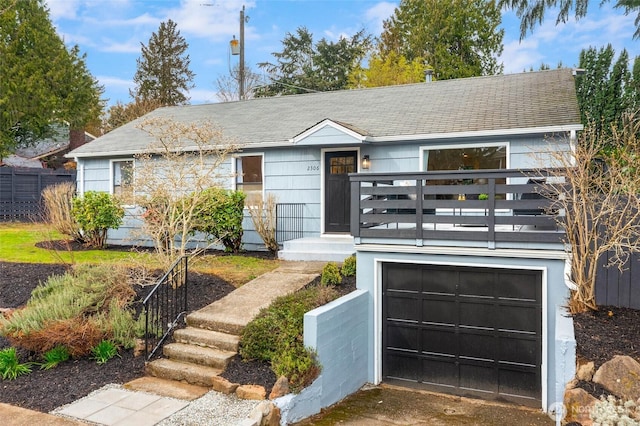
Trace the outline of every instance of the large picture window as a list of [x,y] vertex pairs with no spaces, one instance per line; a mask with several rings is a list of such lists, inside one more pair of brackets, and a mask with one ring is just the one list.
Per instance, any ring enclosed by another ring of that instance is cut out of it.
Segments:
[[243,191],[246,195],[247,200],[252,199],[262,199],[263,185],[263,155],[247,155],[236,157],[236,189]]
[[497,145],[495,146],[457,147],[447,148],[424,149],[424,163],[426,171],[457,170],[499,169],[507,169],[507,153],[506,145]]
[[[503,144],[492,144],[494,145],[476,146],[460,146],[425,148],[423,150],[423,166],[425,170],[430,171],[478,170],[500,170],[508,168],[507,159],[507,145]],[[430,180],[427,184],[434,185],[461,185],[474,183],[479,184],[486,183],[486,179],[445,180]],[[439,194],[436,198],[450,199],[456,195]],[[506,183],[506,178],[496,179],[496,183]],[[466,198],[475,198],[479,194],[467,194]],[[506,194],[496,194],[496,198],[504,198]],[[466,193],[463,189],[460,193]]]
[[112,161],[112,193],[124,201],[130,200],[133,195],[133,160]]

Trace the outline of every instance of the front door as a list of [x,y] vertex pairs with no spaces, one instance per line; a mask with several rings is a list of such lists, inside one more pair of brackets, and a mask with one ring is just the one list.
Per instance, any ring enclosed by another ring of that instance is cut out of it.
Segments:
[[345,233],[350,231],[350,186],[348,174],[357,172],[357,151],[341,151],[337,152],[325,152],[325,222],[324,231],[327,233]]

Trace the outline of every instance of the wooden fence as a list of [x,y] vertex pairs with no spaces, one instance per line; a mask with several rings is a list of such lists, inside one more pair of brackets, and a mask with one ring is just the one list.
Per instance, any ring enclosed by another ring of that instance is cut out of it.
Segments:
[[[607,268],[602,266],[598,269],[595,288],[597,304],[601,306],[611,306],[626,307],[636,309],[640,309],[640,254],[635,254],[631,255],[622,272],[616,267],[611,267]],[[608,255],[601,259],[601,265],[606,265],[608,262]]]
[[33,169],[0,167],[0,221],[23,220],[39,220],[41,209],[41,191],[47,186],[65,182],[76,182],[76,171],[41,169]]

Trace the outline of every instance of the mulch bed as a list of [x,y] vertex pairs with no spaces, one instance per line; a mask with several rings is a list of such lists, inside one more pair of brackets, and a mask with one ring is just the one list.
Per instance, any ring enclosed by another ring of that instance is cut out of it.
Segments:
[[[107,384],[114,383],[122,384],[144,375],[144,356],[133,357],[133,351],[121,351],[119,356],[100,366],[90,358],[74,359],[61,364],[50,370],[41,370],[36,366],[30,374],[21,376],[14,380],[0,380],[0,402],[7,403],[44,412],[50,411],[58,407],[72,402]],[[50,276],[64,274],[68,269],[68,265],[50,264],[30,264],[6,262],[0,262],[0,308],[16,308],[26,304],[33,289]],[[223,297],[235,288],[214,274],[201,274],[190,270],[189,275],[188,304],[190,311],[199,309]],[[222,375],[230,381],[241,384],[256,384],[264,386],[268,394],[277,379],[267,363],[256,361],[246,362],[236,355]],[[84,250],[83,246],[76,243],[58,242],[45,242],[43,247],[65,250]],[[340,294],[346,294],[355,289],[355,278],[347,278],[339,288]],[[41,362],[33,354],[23,350],[17,350],[21,362]],[[268,252],[244,252],[243,255],[262,258],[273,258]],[[138,297],[142,298],[151,287],[137,288]],[[0,336],[0,349],[11,346],[7,340]],[[215,255],[225,255],[217,251]]]
[[[74,359],[49,370],[40,370],[36,366],[32,373],[10,381],[0,379],[0,402],[6,403],[45,412],[74,401],[109,383],[123,383],[144,375],[144,357],[134,357],[131,351],[122,351],[119,356],[102,365],[88,358]],[[594,361],[596,369],[615,355],[628,355],[640,361],[640,310],[602,306],[597,312],[574,315],[575,336],[577,343],[577,353],[580,358]],[[50,276],[63,274],[67,269],[67,265],[49,264],[29,264],[0,262],[0,308],[15,308],[25,304],[34,288]],[[189,275],[188,303],[191,310],[196,310],[228,294],[235,287],[214,275],[198,273],[191,271]],[[246,362],[235,356],[222,376],[233,382],[243,384],[258,384],[264,386],[268,393],[277,378],[267,364],[259,362]],[[581,382],[577,385],[595,396],[606,395],[606,390],[590,382]],[[355,278],[347,278],[338,289],[342,295],[355,290]],[[32,354],[18,351],[22,362],[37,361]],[[269,259],[270,254],[263,252],[245,254]],[[8,341],[0,336],[0,349],[10,346]]]

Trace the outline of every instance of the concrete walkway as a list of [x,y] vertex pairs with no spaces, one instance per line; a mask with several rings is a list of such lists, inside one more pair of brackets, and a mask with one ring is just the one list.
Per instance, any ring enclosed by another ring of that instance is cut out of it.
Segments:
[[[35,425],[58,426],[69,426],[87,424],[130,426],[152,426],[185,408],[190,402],[204,395],[210,388],[183,384],[150,377],[145,377],[126,384],[121,388],[107,386],[77,401],[53,411],[65,417],[42,413],[5,404],[0,404],[0,416],[3,426],[31,426]],[[255,279],[235,290],[223,298],[202,309],[190,314],[190,320],[226,324],[230,328],[229,332],[238,332],[264,308],[276,298],[296,291],[317,277],[325,263],[321,262],[283,262],[278,268]]]

